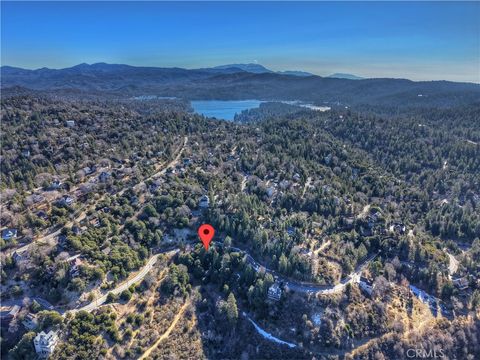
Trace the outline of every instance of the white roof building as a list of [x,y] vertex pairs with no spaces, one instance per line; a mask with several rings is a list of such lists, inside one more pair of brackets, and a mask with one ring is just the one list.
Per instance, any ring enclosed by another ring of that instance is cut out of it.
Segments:
[[269,287],[267,296],[268,296],[269,299],[274,301],[278,301],[281,299],[282,291],[279,285],[280,284],[275,283]]
[[34,344],[36,353],[42,358],[47,358],[54,350],[58,342],[58,336],[56,332],[51,330],[47,333],[43,332],[43,331],[38,334],[34,339]]

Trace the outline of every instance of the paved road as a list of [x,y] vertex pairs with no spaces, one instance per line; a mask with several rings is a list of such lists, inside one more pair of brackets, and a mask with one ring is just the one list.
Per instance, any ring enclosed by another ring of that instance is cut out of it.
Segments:
[[[334,294],[342,291],[348,283],[358,283],[360,278],[360,274],[364,267],[377,256],[377,254],[370,256],[367,260],[357,267],[355,271],[343,279],[337,285],[322,285],[292,280],[285,277],[279,274],[275,271],[262,266],[248,253],[238,248],[232,247],[230,249],[236,252],[240,252],[246,255],[247,260],[257,272],[263,269],[267,272],[271,273],[277,280],[283,282],[287,288],[293,291],[304,293]],[[167,254],[171,256],[180,251],[178,248],[163,251],[150,257],[145,266],[141,269],[132,277],[118,285],[115,289],[108,291],[116,295],[127,289],[133,284],[139,283],[148,274],[155,264],[160,254]],[[76,309],[72,309],[71,312],[85,311],[90,312],[102,306],[107,300],[108,292],[99,298],[84,306]],[[52,305],[40,298],[34,298],[38,302],[50,309],[54,309]],[[10,301],[20,304],[22,300],[18,299]],[[62,310],[58,312],[65,313]]]
[[307,293],[334,294],[342,291],[348,283],[358,283],[360,279],[360,275],[362,271],[378,254],[374,254],[356,268],[354,272],[344,278],[336,285],[322,285],[313,283],[297,281],[289,279],[275,271],[267,268],[258,263],[252,256],[243,250],[232,246],[230,249],[236,252],[240,252],[246,255],[247,260],[257,272],[263,269],[267,272],[272,274],[278,281],[283,282],[288,289],[298,292]]
[[[359,282],[361,272],[368,263],[376,257],[374,254],[363,263],[351,274],[343,279],[337,285],[321,285],[296,281],[288,279],[272,270],[264,268],[267,272],[272,273],[279,281],[283,281],[284,283],[289,289],[297,292],[310,293],[332,294],[342,291],[347,284],[353,282]],[[133,277],[125,281],[112,290],[110,292],[116,295],[127,289],[133,284],[140,282],[148,273],[152,269],[161,253],[152,256],[144,267]],[[96,309],[105,303],[108,295],[107,293],[89,304],[77,309],[72,310],[73,312],[82,311],[90,312]],[[261,266],[252,256],[239,248],[231,247],[230,250],[241,252],[245,254],[248,261],[256,271],[260,270]],[[179,248],[162,252],[164,254],[171,256],[178,252]]]
[[[133,277],[128,279],[120,284],[114,289],[109,291],[114,294],[117,295],[127,289],[133,284],[140,283],[153,267],[157,261],[159,255],[163,253],[171,256],[179,251],[179,249],[175,249],[167,251],[154,255],[150,258],[145,266]],[[93,301],[89,304],[77,309],[72,310],[72,312],[83,311],[91,312],[99,307],[105,303],[108,295],[108,293]]]

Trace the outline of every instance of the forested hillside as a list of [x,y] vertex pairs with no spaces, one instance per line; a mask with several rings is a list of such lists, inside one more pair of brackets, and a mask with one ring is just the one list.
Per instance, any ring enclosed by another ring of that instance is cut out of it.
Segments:
[[[480,274],[480,149],[479,108],[473,105],[437,110],[411,109],[404,114],[383,113],[364,106],[361,110],[338,108],[323,112],[270,103],[237,116],[237,122],[220,121],[187,112],[186,104],[169,99],[127,100],[104,98],[75,99],[74,94],[60,98],[49,92],[14,94],[2,100],[1,226],[12,234],[2,239],[2,302],[22,305],[17,318],[2,330],[2,356],[23,360],[34,354],[32,339],[39,331],[55,331],[59,338],[52,359],[128,359],[153,357],[339,359],[405,358],[406,349],[420,342],[425,349],[441,347],[448,358],[473,359],[479,356]],[[211,223],[217,231],[208,252],[199,242],[195,232],[201,223]],[[28,316],[38,319],[37,325],[28,330],[22,323]]]

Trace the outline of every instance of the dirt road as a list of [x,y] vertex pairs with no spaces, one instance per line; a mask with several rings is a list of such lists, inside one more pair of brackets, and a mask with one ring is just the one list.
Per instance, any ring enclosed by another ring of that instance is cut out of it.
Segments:
[[138,360],[140,360],[147,359],[150,355],[159,345],[162,341],[168,337],[175,327],[179,320],[180,320],[189,304],[189,300],[187,300],[182,306],[179,311],[175,316],[172,322],[166,331],[157,339],[153,345],[149,348],[140,356]]

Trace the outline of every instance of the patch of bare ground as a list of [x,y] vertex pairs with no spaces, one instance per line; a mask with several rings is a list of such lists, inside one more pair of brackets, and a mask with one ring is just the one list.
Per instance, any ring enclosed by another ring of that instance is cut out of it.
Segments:
[[358,357],[365,353],[367,353],[369,348],[371,347],[400,335],[406,339],[414,334],[418,334],[433,326],[437,320],[432,314],[428,305],[423,303],[414,297],[413,301],[413,305],[410,315],[406,309],[401,299],[397,298],[387,305],[387,309],[389,321],[389,326],[392,330],[379,337],[368,340],[363,344],[355,348],[345,356],[348,359],[353,359]]
[[179,359],[202,359],[206,358],[203,352],[203,346],[202,337],[198,327],[198,320],[191,304],[187,301],[181,308],[174,320],[178,320],[175,324],[172,322],[171,326],[167,331],[171,329],[170,333],[165,333],[156,341],[150,354],[149,359],[170,359],[174,358]]
[[[167,339],[174,330],[189,305],[183,298],[173,298],[166,301],[159,301],[160,294],[156,288],[150,295],[142,299],[141,312],[137,308],[136,313],[129,313],[130,318],[134,319],[131,323],[123,324],[125,329],[124,334],[127,334],[121,347],[116,350],[115,358],[136,358],[143,356],[142,358],[151,358],[149,355],[166,339]],[[135,320],[136,314],[140,314],[144,315],[142,323],[136,327]],[[152,295],[154,300],[151,300]]]

